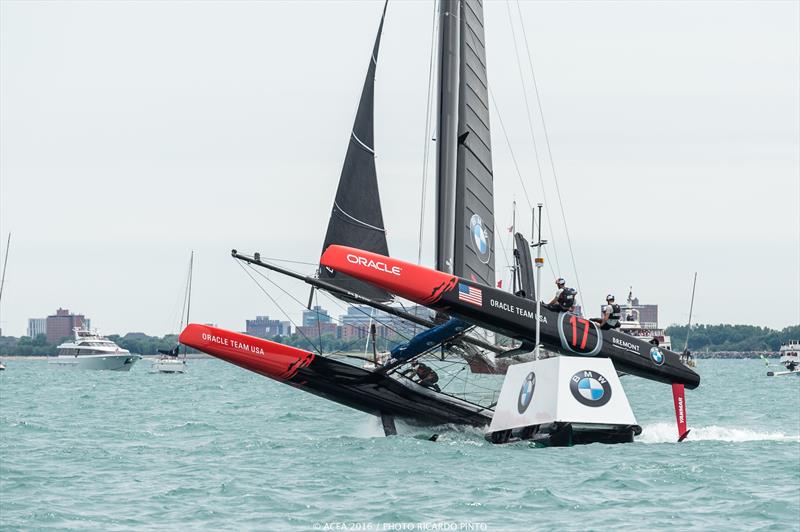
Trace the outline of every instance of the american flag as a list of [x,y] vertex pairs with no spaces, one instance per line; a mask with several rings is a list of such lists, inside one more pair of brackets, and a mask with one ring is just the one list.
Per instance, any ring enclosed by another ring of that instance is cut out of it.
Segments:
[[473,304],[477,306],[482,306],[482,293],[481,289],[464,284],[459,282],[459,288],[458,299]]

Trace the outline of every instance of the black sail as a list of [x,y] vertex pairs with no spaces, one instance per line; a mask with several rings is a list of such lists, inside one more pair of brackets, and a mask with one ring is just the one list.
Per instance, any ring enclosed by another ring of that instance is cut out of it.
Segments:
[[437,268],[493,287],[495,280],[494,251],[493,177],[490,134],[488,89],[482,2],[478,0],[441,0],[440,66],[437,210]]
[[[386,9],[385,5],[376,37],[347,150],[322,250],[333,244],[343,245],[389,255],[381,208],[375,164],[374,141],[374,82],[381,35]],[[383,290],[348,276],[320,266],[319,271],[320,278],[347,290],[377,301],[388,301],[392,296]]]

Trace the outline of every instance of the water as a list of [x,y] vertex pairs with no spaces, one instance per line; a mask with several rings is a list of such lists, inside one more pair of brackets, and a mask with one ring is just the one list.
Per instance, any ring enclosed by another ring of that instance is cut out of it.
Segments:
[[677,445],[670,387],[631,377],[622,379],[643,433],[636,444],[609,446],[597,444],[570,448],[532,448],[525,443],[494,447],[484,441],[480,430],[439,427],[439,442],[426,441],[433,431],[401,426],[399,437],[383,438],[377,420],[216,360],[191,360],[186,375],[155,375],[147,373],[149,361],[142,361],[129,373],[58,370],[41,361],[9,361],[0,378],[0,529],[163,530],[280,530],[295,529],[418,530],[643,529],[721,529],[800,530],[800,377],[767,378],[761,362],[701,360],[698,368],[704,379],[699,390],[687,391],[688,419],[692,432],[687,441]]

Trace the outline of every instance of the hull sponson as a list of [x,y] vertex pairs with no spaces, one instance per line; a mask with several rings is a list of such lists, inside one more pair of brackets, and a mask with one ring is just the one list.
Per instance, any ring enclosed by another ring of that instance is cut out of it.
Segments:
[[249,370],[343,405],[374,415],[390,415],[419,423],[436,424],[450,423],[483,426],[490,422],[492,411],[433,391],[413,383],[404,384],[382,373],[370,371],[306,351],[274,342],[204,325],[191,324],[180,334],[180,342],[216,357]]
[[[332,246],[322,255],[321,263],[325,266],[383,287],[395,294],[485,328],[520,340],[535,341],[536,302],[493,288],[410,263],[351,248]],[[692,390],[700,383],[700,375],[680,362],[679,354],[652,345],[645,341],[614,330],[601,330],[597,324],[569,312],[556,312],[541,308],[541,342],[549,349],[571,356],[598,356],[611,358],[618,370],[645,378],[665,383],[681,383]]]

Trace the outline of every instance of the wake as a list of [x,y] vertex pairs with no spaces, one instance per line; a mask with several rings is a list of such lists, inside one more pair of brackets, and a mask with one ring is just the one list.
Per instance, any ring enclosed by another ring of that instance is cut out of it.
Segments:
[[[737,442],[764,441],[777,441],[800,442],[800,435],[788,435],[782,432],[760,432],[747,429],[728,428],[714,425],[706,427],[696,427],[690,426],[691,431],[685,441],[714,441]],[[641,435],[636,438],[636,442],[649,443],[673,443],[677,441],[677,433],[675,425],[671,423],[658,423],[644,427]]]

